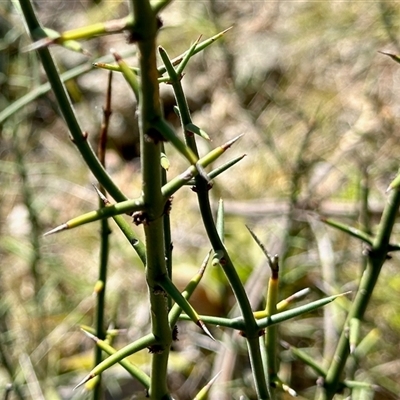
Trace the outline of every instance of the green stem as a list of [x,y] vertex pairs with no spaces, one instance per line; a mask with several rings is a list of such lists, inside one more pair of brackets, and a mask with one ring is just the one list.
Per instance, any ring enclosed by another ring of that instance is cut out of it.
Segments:
[[[210,252],[206,257],[203,263],[198,272],[191,280],[187,285],[185,289],[182,293],[183,297],[188,300],[191,296],[198,285],[203,276],[210,257]],[[173,329],[179,318],[183,309],[176,303],[172,307],[169,313],[169,318],[171,329]]]
[[214,251],[223,253],[220,263],[230,284],[241,311],[244,321],[245,326],[244,335],[246,336],[250,361],[258,397],[260,399],[270,399],[269,395],[264,372],[259,343],[260,330],[253,315],[250,303],[241,281],[225,247],[220,238],[213,219],[209,200],[207,183],[202,179],[197,179],[197,183],[196,187],[201,214],[206,231]]
[[[277,326],[271,326],[266,329],[266,336],[265,341],[267,356],[268,373],[270,382],[274,382],[279,381],[278,376],[278,358],[277,354],[278,344],[278,330]],[[268,285],[266,309],[267,315],[271,316],[277,313],[277,309],[279,286],[279,266],[278,259],[274,257],[270,262],[271,274]],[[275,392],[271,389],[272,394]]]
[[[109,223],[107,219],[103,219],[100,223],[100,253],[99,262],[98,289],[96,292],[97,297],[96,320],[96,335],[99,340],[105,339],[106,335],[106,331],[104,322],[105,312],[106,287],[107,283],[107,274],[109,254],[109,236],[111,232],[109,227]],[[100,130],[98,149],[98,158],[105,169],[106,167],[105,162],[109,123],[112,111],[111,110],[112,78],[112,72],[108,73],[108,84],[106,98],[106,103],[103,110],[103,119]],[[101,398],[102,394],[101,378],[100,374],[93,391],[93,399],[97,400]],[[102,360],[102,351],[100,347],[96,345],[95,350],[95,365],[98,365]],[[100,198],[99,203],[100,207],[105,207],[106,205]],[[105,196],[104,190],[102,187],[98,190]]]
[[157,343],[157,339],[152,334],[148,334],[144,336],[120,349],[101,362],[100,364],[93,368],[91,372],[75,387],[75,389],[79,387],[100,374],[115,364],[120,362],[127,357],[144,349],[149,348]]
[[[231,286],[241,309],[245,324],[245,329],[244,334],[247,338],[250,360],[253,372],[257,393],[259,399],[268,399],[269,395],[265,378],[259,344],[259,337],[260,331],[253,315],[249,300],[243,286],[224,246],[213,219],[208,194],[209,187],[203,176],[199,175],[196,178],[196,188],[200,210],[207,233],[213,248],[216,253],[222,252],[224,258],[220,262],[223,266],[224,271]],[[166,52],[162,49],[159,49],[168,73],[170,77],[180,114],[182,127],[184,131],[186,144],[198,158],[198,152],[197,147],[193,133],[186,130],[186,126],[192,123],[191,117],[181,83],[180,78],[173,67]]]
[[60,36],[60,38],[56,39],[56,43],[60,42],[61,43],[72,40],[77,40],[90,39],[102,35],[106,35],[119,33],[129,29],[133,28],[132,20],[129,16],[119,19],[111,20],[104,22],[95,23],[95,24],[79,28],[64,32]]
[[162,279],[158,279],[158,283],[165,291],[179,306],[189,316],[193,322],[205,331],[210,337],[210,338],[214,339],[208,331],[204,324],[200,319],[197,313],[194,309],[177,288],[166,274]]
[[[109,236],[110,232],[109,224],[107,219],[103,219],[100,224],[101,226],[100,256],[99,265],[99,272],[98,281],[100,284],[96,293],[97,297],[96,314],[96,336],[101,340],[105,339],[106,334],[105,333],[104,319],[105,309],[105,300],[107,276],[107,272],[109,249]],[[93,393],[93,399],[95,400],[100,399],[102,394],[101,381],[101,376],[99,376],[99,381],[97,381]],[[102,351],[100,347],[96,346],[95,349],[95,365],[98,365],[102,360]]]
[[[163,217],[164,237],[165,258],[167,270],[169,279],[172,280],[172,254],[173,246],[171,232],[171,228],[169,210],[165,210]],[[164,186],[167,182],[167,172],[165,168],[161,168],[162,179],[162,185]],[[170,296],[168,298],[168,310],[171,310],[172,304],[172,300]],[[165,149],[162,145],[162,151],[165,155]],[[169,205],[171,205],[172,199],[171,197],[169,200]]]
[[[120,350],[116,350],[102,341],[101,341],[93,335],[94,331],[88,327],[81,327],[97,344],[111,356],[95,367],[91,372],[78,386],[97,376],[116,363],[120,363],[123,367],[125,363],[125,358],[147,347],[150,348],[157,343],[156,339],[152,334],[148,334],[136,341],[129,344]],[[191,280],[186,287],[182,295],[185,299],[189,299],[193,292],[195,290],[203,276],[208,262],[210,254],[208,254],[198,272]],[[169,322],[172,330],[178,320],[182,310],[176,302],[169,313]],[[137,371],[133,374],[141,381],[141,378],[135,375],[140,371],[138,368],[133,368]],[[150,385],[150,378],[146,384],[147,389]],[[132,372],[132,368],[130,368],[130,372]]]
[[[150,379],[147,374],[146,374],[138,367],[125,358],[119,361],[119,364],[123,367],[136,379],[147,389],[149,388],[150,384]],[[89,332],[83,329],[86,335],[90,337],[91,339],[95,341],[96,345],[99,349],[104,351],[110,355],[116,354],[118,352],[111,346],[110,346],[108,342],[100,339],[95,336]],[[99,376],[101,375],[96,375]]]
[[[182,77],[177,74],[174,67],[165,50],[160,47],[159,52],[163,60],[172,85],[175,97],[179,111],[181,122],[182,127],[185,133],[185,140],[187,145],[196,159],[193,161],[196,162],[198,158],[198,154],[197,147],[195,142],[193,132],[187,131],[185,127],[190,124],[192,124],[192,120],[185,95],[181,83],[181,79]],[[193,50],[187,54],[193,53],[194,47]]]
[[387,258],[390,238],[400,204],[400,190],[393,190],[390,195],[382,216],[377,235],[373,242],[372,248],[369,253],[369,259],[367,267],[362,276],[357,293],[349,313],[332,361],[325,380],[325,393],[321,396],[325,400],[331,400],[337,392],[345,365],[350,352],[349,340],[347,331],[350,321],[354,318],[362,320],[372,294],[378,279],[383,264]]
[[[59,73],[48,48],[39,48],[38,51],[42,64],[55,95],[60,109],[66,122],[74,142],[89,168],[99,182],[110,194],[116,201],[122,201],[127,199],[126,197],[115,184],[103,167],[96,156],[87,139],[87,134],[83,133],[76,117],[66,90],[60,77]],[[31,2],[28,0],[19,0],[29,31],[33,39],[35,39],[35,33],[42,30],[34,12]]]
[[[346,294],[346,293],[343,294],[335,295],[314,301],[305,305],[297,307],[293,309],[277,313],[270,316],[264,317],[257,320],[257,323],[259,330],[267,328],[275,324],[278,324],[283,322],[313,311],[330,303],[337,298]],[[242,316],[234,318],[227,318],[215,317],[200,315],[200,319],[204,322],[214,325],[220,325],[245,332],[245,321]],[[182,315],[179,319],[186,320],[190,320],[190,317],[186,315]]]
[[[209,46],[218,39],[222,37],[230,28],[229,28],[197,44],[194,50],[192,55],[196,54],[202,51]],[[103,68],[108,69],[113,71],[117,71],[121,72],[121,68],[117,65],[107,64],[103,59],[99,59],[98,62],[94,63],[93,66],[99,68]],[[188,52],[188,50],[179,56],[178,56],[171,60],[173,66],[179,65],[186,56]],[[159,78],[159,82],[169,82],[169,77],[165,78],[160,78],[164,73],[165,75],[166,70],[165,66],[158,67]],[[131,66],[130,69],[137,74],[141,74],[140,73],[139,69]]]
[[[130,223],[128,223],[122,215],[115,215],[112,217],[116,223],[121,231],[127,239],[136,252],[142,262],[143,266],[147,265],[146,264],[146,250],[144,245],[138,238],[134,231],[133,231]],[[110,202],[104,194],[94,185],[95,190],[96,190],[103,205],[110,207]]]
[[369,234],[364,231],[355,228],[330,219],[321,217],[320,220],[326,224],[348,234],[348,235],[356,238],[370,245],[371,245],[373,241],[373,237]]
[[[44,234],[49,235],[66,229],[70,229],[87,223],[92,222],[109,217],[113,217],[120,214],[136,212],[144,212],[146,208],[144,202],[143,197],[135,199],[123,201],[104,208],[89,212],[80,216],[74,218]],[[180,188],[189,182],[192,178],[198,174],[198,168],[195,166],[191,166],[181,174],[173,179],[162,187],[161,189],[165,202]],[[208,165],[220,156],[234,143],[240,138],[240,136],[234,139],[233,139],[213,150],[199,160],[198,164],[203,167]],[[132,243],[138,240],[133,238],[133,233],[131,230]],[[139,255],[143,261],[143,257],[140,253]]]
[[142,186],[144,204],[146,204],[146,223],[144,227],[147,254],[146,261],[146,279],[149,290],[151,313],[152,332],[158,343],[150,350],[153,351],[150,378],[150,399],[169,399],[170,397],[167,385],[167,368],[172,338],[172,333],[168,319],[168,312],[165,292],[161,290],[158,281],[168,275],[166,267],[163,228],[164,198],[161,191],[162,181],[160,162],[161,156],[161,144],[152,126],[154,121],[161,119],[158,77],[156,58],[156,46],[157,20],[148,0],[132,0],[132,8],[138,41],[141,83],[139,111],[139,124],[141,144]]

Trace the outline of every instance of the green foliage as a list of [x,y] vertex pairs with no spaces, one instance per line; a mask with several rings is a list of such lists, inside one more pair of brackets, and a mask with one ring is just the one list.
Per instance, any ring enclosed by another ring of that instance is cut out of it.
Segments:
[[[70,2],[70,9],[59,10],[57,1],[32,9],[34,2],[19,0],[0,5],[0,152],[0,219],[0,295],[0,389],[7,398],[88,398],[148,396],[154,399],[288,398],[298,393],[301,398],[390,398],[400,392],[398,372],[387,366],[396,358],[400,326],[396,305],[398,296],[396,218],[400,200],[397,172],[398,132],[396,118],[398,99],[395,89],[399,46],[396,36],[399,11],[388,3],[305,3],[281,5],[256,3],[142,1],[90,3]],[[25,22],[32,40],[26,38],[21,21]]]

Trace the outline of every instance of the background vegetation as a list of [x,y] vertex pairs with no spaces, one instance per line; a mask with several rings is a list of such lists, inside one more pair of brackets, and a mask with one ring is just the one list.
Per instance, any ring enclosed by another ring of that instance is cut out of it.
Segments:
[[[223,197],[226,211],[226,243],[256,308],[261,308],[260,287],[266,286],[269,273],[264,256],[246,229],[246,223],[257,233],[271,254],[279,254],[281,265],[281,299],[307,286],[312,289],[306,301],[355,289],[365,260],[365,250],[356,239],[324,225],[317,216],[322,215],[374,232],[387,199],[385,191],[398,169],[399,140],[400,66],[377,51],[399,53],[399,10],[393,2],[227,2],[210,0],[175,2],[165,11],[159,41],[173,58],[185,51],[200,34],[205,38],[233,25],[223,39],[192,59],[183,81],[195,122],[211,135],[213,142],[205,150],[245,132],[234,152],[248,156],[216,181],[211,194],[216,202]],[[31,42],[11,2],[0,2],[0,222],[0,360],[0,388],[4,394],[12,376],[23,385],[8,398],[56,399],[83,398],[88,395],[70,390],[93,366],[93,344],[79,331],[79,324],[93,324],[95,298],[92,294],[98,273],[98,226],[90,225],[44,238],[42,233],[75,216],[98,207],[98,198],[91,185],[94,181],[69,138],[51,92],[47,92],[8,118],[3,114],[9,105],[46,81],[35,52],[23,51]],[[394,399],[400,391],[399,345],[400,327],[398,256],[394,253],[383,269],[362,329],[363,357],[352,365],[356,378],[379,385],[379,390],[363,398]],[[218,381],[212,398],[254,397],[244,344],[233,335],[231,345],[237,352],[235,361],[216,344],[212,343],[191,324],[179,324],[180,337],[171,356],[171,387],[179,399],[192,398],[200,387],[227,362],[238,367]],[[106,321],[122,331],[114,346],[122,346],[147,332],[149,321],[145,280],[137,257],[118,230],[112,226]],[[112,176],[125,193],[135,197],[140,190],[137,135],[131,133],[136,123],[133,102],[122,77],[115,73],[114,78],[109,148],[106,163]],[[196,213],[193,193],[187,188],[175,195],[171,216],[177,281],[183,287],[198,269],[209,247],[202,224]],[[322,311],[279,325],[281,338],[319,360],[332,354],[348,305],[342,298]],[[127,14],[125,1],[43,1],[36,4],[41,23],[50,28],[60,31]],[[94,70],[66,84],[79,118],[91,141],[96,144],[105,100],[107,72]],[[192,303],[200,314],[225,315],[235,303],[218,268],[209,268]],[[316,375],[284,348],[280,349],[282,379],[298,392],[300,398],[314,398]],[[130,377],[118,366],[103,375],[108,398],[123,399],[136,390]],[[87,41],[83,45],[94,58],[105,54],[114,46],[119,52],[133,49],[120,34]],[[56,46],[51,50],[63,72],[87,62],[88,57]],[[165,115],[176,125],[171,90],[165,85],[161,86]],[[170,168],[171,177],[180,172],[185,164],[178,156]],[[148,361],[144,353],[133,360],[140,365]],[[399,229],[396,223],[392,241],[397,243]],[[181,209],[194,211],[182,214]],[[231,335],[218,331],[216,335]]]

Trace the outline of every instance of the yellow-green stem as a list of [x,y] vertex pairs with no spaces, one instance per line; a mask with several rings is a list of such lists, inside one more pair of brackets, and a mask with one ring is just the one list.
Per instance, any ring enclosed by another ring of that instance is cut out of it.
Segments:
[[157,344],[151,348],[152,356],[150,379],[150,399],[169,399],[170,397],[167,385],[167,368],[170,348],[172,341],[172,333],[168,319],[168,312],[166,295],[157,282],[167,275],[165,256],[163,228],[163,216],[165,201],[162,194],[162,180],[160,163],[161,153],[161,144],[157,134],[152,127],[152,122],[161,117],[158,80],[158,74],[156,62],[156,46],[157,20],[148,0],[132,0],[132,7],[136,29],[135,34],[138,40],[141,85],[140,89],[139,122],[141,145],[142,186],[143,195],[146,211],[144,228],[147,253],[146,276],[150,298],[152,331],[157,340]]

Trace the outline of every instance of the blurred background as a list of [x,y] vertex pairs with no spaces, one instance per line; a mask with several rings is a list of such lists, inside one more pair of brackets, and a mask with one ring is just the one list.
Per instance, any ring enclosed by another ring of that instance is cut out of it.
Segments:
[[[400,11],[395,2],[227,1],[175,1],[162,13],[163,25],[158,40],[172,58],[181,54],[201,35],[203,40],[231,26],[225,36],[189,62],[183,81],[194,122],[208,133],[212,141],[198,140],[201,154],[240,134],[245,135],[214,167],[242,153],[247,157],[215,180],[211,194],[216,204],[221,197],[225,203],[226,244],[256,309],[261,308],[269,273],[265,258],[246,229],[246,224],[257,234],[271,254],[279,254],[281,266],[281,299],[308,286],[312,291],[303,302],[355,289],[364,264],[363,248],[358,241],[321,223],[319,214],[374,233],[387,198],[386,189],[398,171],[400,95],[400,65],[379,52],[400,53],[399,29]],[[41,89],[46,80],[36,53],[25,51],[30,42],[21,19],[11,1],[1,1],[0,12],[0,397],[12,399],[91,399],[90,393],[71,390],[93,367],[93,344],[79,331],[80,324],[92,325],[96,301],[92,291],[97,280],[99,252],[99,224],[95,223],[44,238],[41,234],[80,214],[98,208],[98,198],[92,186],[94,180],[74,146],[51,93]],[[180,336],[171,357],[171,386],[178,399],[190,399],[223,365],[224,359],[233,368],[217,383],[213,399],[255,398],[243,339],[217,328],[212,333],[225,344],[211,343],[190,323],[179,324]],[[395,255],[385,264],[362,329],[363,355],[350,366],[354,377],[380,386],[376,393],[359,399],[391,399],[400,394],[400,305],[399,258]],[[114,346],[120,347],[149,331],[146,285],[140,261],[111,220],[112,227],[106,314],[107,325],[122,329]],[[140,163],[135,101],[123,78],[116,73],[113,78],[112,113],[106,164],[111,176],[129,198],[140,196]],[[200,218],[194,193],[186,187],[174,196],[171,215],[175,282],[181,287],[195,274],[210,247]],[[323,363],[330,360],[352,294],[319,312],[280,325],[281,338]],[[41,23],[60,32],[128,14],[127,1],[51,1],[34,1]],[[93,69],[66,83],[80,123],[96,147],[107,85],[107,71]],[[90,57],[57,47],[51,48],[61,73],[86,64],[115,48],[119,53],[130,51],[129,64],[137,65],[134,46],[127,44],[124,33],[83,42]],[[200,314],[226,315],[235,304],[221,270],[210,267],[192,303]],[[281,348],[281,377],[305,399],[314,397],[316,375]],[[140,389],[119,366],[103,374],[107,399],[127,399]],[[165,116],[180,130],[171,89],[165,84],[161,88]],[[171,165],[168,175],[173,178],[187,167],[184,160],[167,147]],[[16,112],[9,112],[11,103],[36,90],[43,92]],[[143,351],[131,359],[146,368],[147,356]],[[7,397],[7,383],[18,383]],[[399,225],[395,226],[393,241],[398,242]],[[235,349],[236,355],[227,358],[226,349]]]

